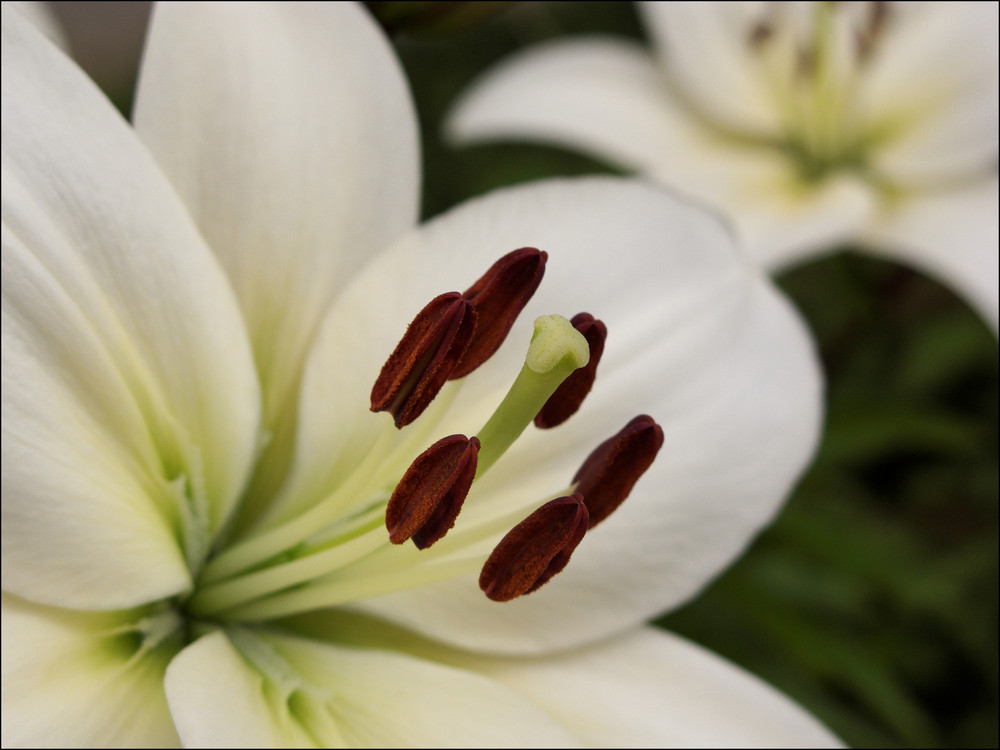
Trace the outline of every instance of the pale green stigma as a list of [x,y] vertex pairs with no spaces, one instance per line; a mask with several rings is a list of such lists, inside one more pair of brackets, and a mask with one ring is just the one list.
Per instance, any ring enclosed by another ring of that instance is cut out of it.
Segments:
[[478,459],[477,478],[486,472],[509,447],[532,421],[557,388],[572,372],[588,363],[590,355],[588,343],[583,335],[575,329],[569,320],[559,315],[546,315],[536,319],[532,336],[522,369],[498,408],[477,435],[482,445]]

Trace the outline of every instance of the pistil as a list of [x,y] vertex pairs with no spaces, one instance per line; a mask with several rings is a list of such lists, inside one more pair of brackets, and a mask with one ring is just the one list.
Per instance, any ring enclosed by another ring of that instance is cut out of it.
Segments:
[[546,402],[534,419],[535,426],[546,429],[560,425],[576,413],[595,382],[597,367],[603,353],[607,332],[605,324],[588,313],[583,312],[574,316],[570,321],[574,328],[582,334],[588,343],[589,351],[589,362],[569,375]]
[[482,476],[511,445],[532,421],[559,386],[573,371],[588,364],[590,355],[587,340],[566,318],[558,315],[539,316],[534,325],[534,331],[524,364],[514,383],[497,409],[478,434],[481,446],[476,477]]

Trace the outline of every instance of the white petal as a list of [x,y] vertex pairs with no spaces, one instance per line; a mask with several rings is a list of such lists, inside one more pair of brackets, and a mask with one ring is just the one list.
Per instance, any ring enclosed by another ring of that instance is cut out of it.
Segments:
[[137,130],[175,186],[228,273],[245,312],[264,389],[266,426],[273,428],[282,411],[292,411],[301,365],[323,311],[357,266],[416,222],[419,196],[419,150],[416,117],[402,71],[383,35],[364,10],[351,3],[162,4],[155,9],[143,62],[135,116]]
[[123,608],[178,592],[191,584],[178,540],[182,514],[199,516],[210,534],[224,522],[241,486],[255,446],[259,397],[245,332],[226,280],[171,190],[128,127],[91,83],[14,11],[3,10],[3,586],[37,602],[84,608]]
[[520,367],[535,316],[555,312],[570,316],[584,309],[607,322],[609,337],[594,391],[571,422],[550,432],[530,429],[473,491],[458,523],[514,505],[538,502],[566,487],[579,464],[595,446],[639,413],[649,413],[662,424],[667,439],[659,458],[624,507],[583,541],[569,569],[538,593],[501,606],[485,599],[473,578],[370,601],[359,605],[424,632],[474,648],[512,650],[563,647],[633,625],[689,597],[733,559],[773,514],[813,452],[820,418],[820,377],[808,335],[782,297],[738,255],[730,237],[713,217],[659,189],[633,181],[596,178],[542,183],[499,192],[461,206],[428,225],[370,265],[332,310],[310,363],[302,403],[302,429],[299,486],[316,487],[336,480],[335,469],[365,450],[376,430],[390,420],[366,413],[371,384],[411,317],[436,293],[469,286],[500,254],[528,244],[548,251],[546,279],[494,359],[461,382],[460,392],[440,424],[426,414],[411,430],[429,420],[430,442],[449,433],[475,434],[498,403]]
[[901,184],[925,183],[937,180],[960,178],[995,167],[998,148],[998,99],[1000,88],[1000,62],[998,58],[998,7],[996,3],[953,3],[894,5],[890,10],[883,41],[859,92],[859,110],[869,113],[868,127],[883,128],[892,136],[872,154],[873,166]]
[[293,724],[287,706],[266,688],[263,676],[244,660],[222,632],[215,632],[200,639],[186,648],[171,662],[166,675],[165,686],[171,713],[183,743],[189,747],[254,747],[305,746],[308,741],[301,729]]
[[747,153],[742,160],[733,159],[713,173],[706,169],[700,196],[711,207],[721,209],[733,224],[749,254],[771,272],[776,272],[835,249],[844,243],[853,240],[876,212],[877,198],[873,189],[861,179],[849,173],[833,175],[817,183],[803,181],[795,174],[793,165],[779,157],[765,152],[752,156]]
[[515,137],[578,148],[612,163],[643,172],[654,171],[664,157],[663,151],[687,124],[677,120],[685,116],[676,112],[664,74],[650,54],[637,44],[608,38],[543,44],[508,58],[473,83],[457,101],[448,117],[447,130],[450,139],[460,143]]
[[793,702],[762,681],[703,648],[660,630],[645,628],[605,642],[571,652],[533,658],[501,659],[452,655],[451,662],[480,672],[528,697],[549,714],[571,729],[577,738],[589,746],[622,747],[841,747],[841,743],[826,729]]
[[668,89],[653,60],[634,45],[608,39],[553,43],[511,58],[474,85],[459,102],[449,122],[450,136],[461,142],[516,137],[579,148],[594,156],[649,176],[726,213],[752,255],[768,268],[782,268],[853,237],[874,211],[873,191],[858,178],[842,176],[815,183],[804,182],[797,176],[794,164],[776,149],[732,143],[689,116],[682,102]]
[[[204,747],[266,746],[441,747],[573,747],[573,736],[520,695],[474,673],[388,651],[340,647],[312,640],[256,631],[249,642],[246,635],[232,642],[221,632],[204,637],[181,653],[168,668],[166,687],[171,709],[184,745]],[[242,645],[242,654],[233,644]]]
[[918,193],[905,197],[870,228],[867,238],[876,250],[905,264],[912,265],[951,286],[972,305],[996,334],[1000,329],[1000,298],[998,266],[998,181],[995,177],[956,189]]
[[638,4],[641,19],[652,38],[669,76],[698,109],[722,126],[759,135],[775,135],[781,132],[780,113],[770,94],[765,76],[750,42],[754,16],[760,12],[757,3],[735,2],[643,2]]
[[41,606],[4,594],[2,600],[2,668],[3,747],[176,747],[179,742],[168,712],[162,678],[170,655],[155,650],[138,655],[128,629],[135,616],[126,612],[85,613]]
[[60,21],[53,10],[51,3],[40,0],[7,0],[7,4],[16,8],[21,12],[51,41],[65,51],[69,51],[69,46],[65,31]]

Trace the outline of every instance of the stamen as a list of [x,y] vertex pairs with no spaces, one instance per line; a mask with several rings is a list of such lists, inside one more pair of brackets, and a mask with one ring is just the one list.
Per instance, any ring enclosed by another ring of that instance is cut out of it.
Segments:
[[607,332],[605,324],[588,313],[576,314],[570,321],[575,329],[585,337],[589,346],[590,358],[586,366],[580,368],[568,376],[549,399],[535,417],[534,422],[537,427],[547,429],[563,423],[576,412],[591,389],[596,377],[596,369],[603,353]]
[[750,27],[747,37],[747,42],[752,49],[758,49],[771,39],[774,33],[774,27],[769,19],[761,19]]
[[536,291],[544,274],[547,254],[534,248],[521,248],[507,254],[494,263],[488,271],[463,293],[463,298],[472,303],[478,313],[479,321],[468,348],[450,374],[449,379],[457,379],[465,376],[477,368],[493,355],[505,339],[518,315]]
[[371,391],[371,412],[388,411],[393,415],[396,427],[400,428],[414,421],[427,407],[439,392],[468,348],[476,327],[477,313],[470,302],[456,291],[437,296],[422,309],[408,327],[403,337],[384,365]]
[[863,62],[869,61],[873,56],[877,43],[885,28],[890,10],[888,3],[884,2],[872,2],[867,5],[868,15],[866,22],[856,32],[856,41],[859,59]]
[[476,437],[468,438],[462,435],[452,435],[436,442],[416,459],[406,472],[396,487],[387,505],[385,520],[391,543],[401,544],[411,537],[418,549],[425,549],[444,536],[453,526],[475,476],[480,442]]
[[588,524],[588,511],[581,495],[576,494],[551,501],[542,506],[515,527],[500,541],[483,566],[479,581],[480,587],[491,600],[505,602],[538,589],[568,564],[572,553],[586,532]]
[[601,444],[591,453],[573,478],[578,493],[582,494],[588,509],[591,528],[609,516],[629,495],[634,485],[653,462],[663,443],[664,438],[662,428],[648,415],[640,415],[631,420],[621,431]]

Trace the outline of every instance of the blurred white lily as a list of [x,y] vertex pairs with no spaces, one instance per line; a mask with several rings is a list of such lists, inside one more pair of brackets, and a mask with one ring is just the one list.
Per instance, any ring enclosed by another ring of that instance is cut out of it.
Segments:
[[757,260],[774,271],[847,242],[913,266],[955,287],[996,332],[998,328],[998,34],[997,3],[854,3],[640,2],[640,18],[655,47],[655,55],[630,42],[608,38],[559,41],[516,55],[485,74],[457,103],[449,124],[450,135],[460,143],[516,136],[573,147],[671,186],[726,212]]
[[[363,10],[351,4],[166,4],[154,10],[132,129],[75,66],[6,4],[2,10],[3,308],[3,740],[5,745],[393,745],[825,745],[837,740],[784,696],[699,648],[641,623],[691,596],[733,559],[774,512],[811,455],[818,431],[821,385],[808,336],[787,303],[738,254],[714,218],[651,187],[613,179],[551,182],[486,196],[418,228],[418,128],[404,78],[388,44]],[[556,430],[530,430],[474,485],[453,531],[431,549],[391,545],[382,523],[387,496],[410,461],[437,437],[479,429],[516,375],[534,315],[584,307],[602,315],[610,332],[596,386],[576,417]],[[497,256],[528,243],[548,250],[551,270],[503,347],[476,373],[448,385],[419,421],[401,430],[368,409],[371,386],[413,314],[436,293],[473,281]],[[589,451],[640,410],[661,420],[667,447],[621,509],[584,539],[567,570],[537,593],[498,605],[480,593],[475,576],[493,545],[514,522],[566,486]]]

